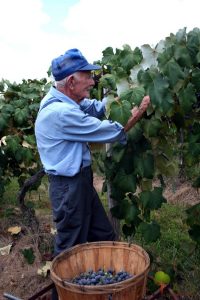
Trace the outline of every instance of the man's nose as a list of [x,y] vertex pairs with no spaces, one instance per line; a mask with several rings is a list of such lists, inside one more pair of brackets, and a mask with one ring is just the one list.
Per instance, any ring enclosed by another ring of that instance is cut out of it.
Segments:
[[93,87],[95,85],[95,81],[93,77],[90,78],[91,84]]

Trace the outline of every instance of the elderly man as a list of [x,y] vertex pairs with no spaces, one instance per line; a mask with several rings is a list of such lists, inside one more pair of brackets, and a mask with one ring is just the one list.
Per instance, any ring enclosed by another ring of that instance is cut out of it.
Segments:
[[112,143],[118,141],[124,145],[126,142],[126,133],[141,117],[146,110],[150,102],[149,96],[144,97],[140,107],[132,109],[132,115],[124,127],[117,122],[112,122],[106,119],[100,121],[103,116],[104,118],[106,99],[99,101],[89,99],[90,91],[94,84],[94,82],[91,71],[100,69],[99,66],[90,64],[78,49],[69,49],[65,54],[53,59],[51,67],[55,82],[55,86],[52,86],[47,94],[41,102],[40,108],[35,125],[35,132],[39,154],[46,173],[48,174],[50,184],[49,191],[49,195],[51,200],[53,215],[57,230],[57,234],[55,240],[55,256],[67,248],[80,243],[96,241],[115,240],[115,234],[106,214],[96,191],[93,186],[93,179],[91,167],[91,154],[88,145],[89,142],[101,143]]
[[[111,143],[118,141],[124,145],[126,142],[126,133],[141,117],[148,107],[150,100],[148,96],[144,97],[140,107],[132,109],[132,115],[124,127],[117,122],[112,122],[106,119],[100,120],[104,116],[105,110],[106,99],[99,101],[89,99],[90,93],[90,89],[94,86],[94,82],[91,71],[100,69],[99,66],[90,64],[78,49],[69,49],[65,54],[53,59],[51,66],[52,71],[55,81],[55,86],[52,86],[47,94],[41,102],[40,108],[35,125],[35,132],[38,149],[41,161],[49,178],[50,185],[49,190],[49,194],[52,206],[54,221],[56,225],[57,233],[55,240],[54,255],[57,255],[64,250],[77,244],[86,242],[111,240],[115,240],[115,233],[109,221],[96,191],[93,186],[93,179],[91,167],[91,154],[88,146],[88,142]],[[58,299],[55,287],[52,294],[52,299]]]

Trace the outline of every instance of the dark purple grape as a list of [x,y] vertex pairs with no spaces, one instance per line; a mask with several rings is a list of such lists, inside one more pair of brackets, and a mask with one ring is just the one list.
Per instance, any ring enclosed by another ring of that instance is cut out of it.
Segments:
[[117,283],[130,278],[134,276],[123,270],[116,272],[115,271],[111,269],[105,270],[106,269],[99,268],[96,272],[92,270],[88,270],[88,272],[84,272],[74,277],[71,281],[72,283],[80,285],[104,285]]

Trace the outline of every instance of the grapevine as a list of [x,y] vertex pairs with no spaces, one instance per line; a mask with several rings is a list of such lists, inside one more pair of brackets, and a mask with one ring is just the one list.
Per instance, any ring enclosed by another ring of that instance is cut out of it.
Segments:
[[[111,198],[115,199],[116,204],[111,210],[114,216],[123,221],[123,233],[127,236],[133,236],[137,231],[141,232],[146,242],[154,242],[160,235],[160,226],[151,216],[151,212],[160,208],[166,200],[163,196],[164,177],[172,177],[177,175],[184,169],[185,176],[191,180],[196,188],[200,187],[199,167],[200,155],[200,125],[199,104],[200,82],[200,30],[195,28],[187,34],[185,27],[157,44],[155,48],[145,45],[140,48],[131,49],[129,45],[124,45],[123,49],[113,50],[110,46],[103,51],[103,58],[99,63],[103,66],[104,74],[100,80],[99,85],[108,92],[107,117],[125,125],[130,115],[130,109],[140,103],[145,94],[151,95],[151,106],[144,117],[129,133],[126,147],[122,146],[117,143],[110,147],[109,153],[103,153],[99,159],[99,165],[111,187]],[[194,218],[190,215],[199,210],[200,204],[196,204],[196,210],[188,209],[188,223],[191,227],[190,234],[194,240],[199,241],[199,228],[200,224],[197,218]],[[160,184],[154,187],[153,183],[158,177]]]
[[22,84],[11,83],[7,80],[3,80],[0,84],[0,145],[1,149],[0,154],[0,196],[5,192],[5,187],[11,180],[14,176],[18,178],[19,186],[22,186],[26,179],[37,172],[42,167],[39,158],[36,146],[36,142],[34,134],[34,123],[39,107],[41,99],[45,94],[49,87],[49,85],[46,79],[38,80],[32,80],[23,80]]

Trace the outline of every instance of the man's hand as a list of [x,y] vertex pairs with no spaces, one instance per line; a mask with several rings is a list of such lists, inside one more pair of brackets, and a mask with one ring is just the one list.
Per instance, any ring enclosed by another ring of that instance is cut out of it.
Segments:
[[150,98],[149,96],[145,96],[142,101],[139,107],[134,107],[131,111],[132,115],[129,119],[127,123],[124,127],[125,132],[129,131],[136,123],[142,116],[143,114],[147,109],[150,103]]

